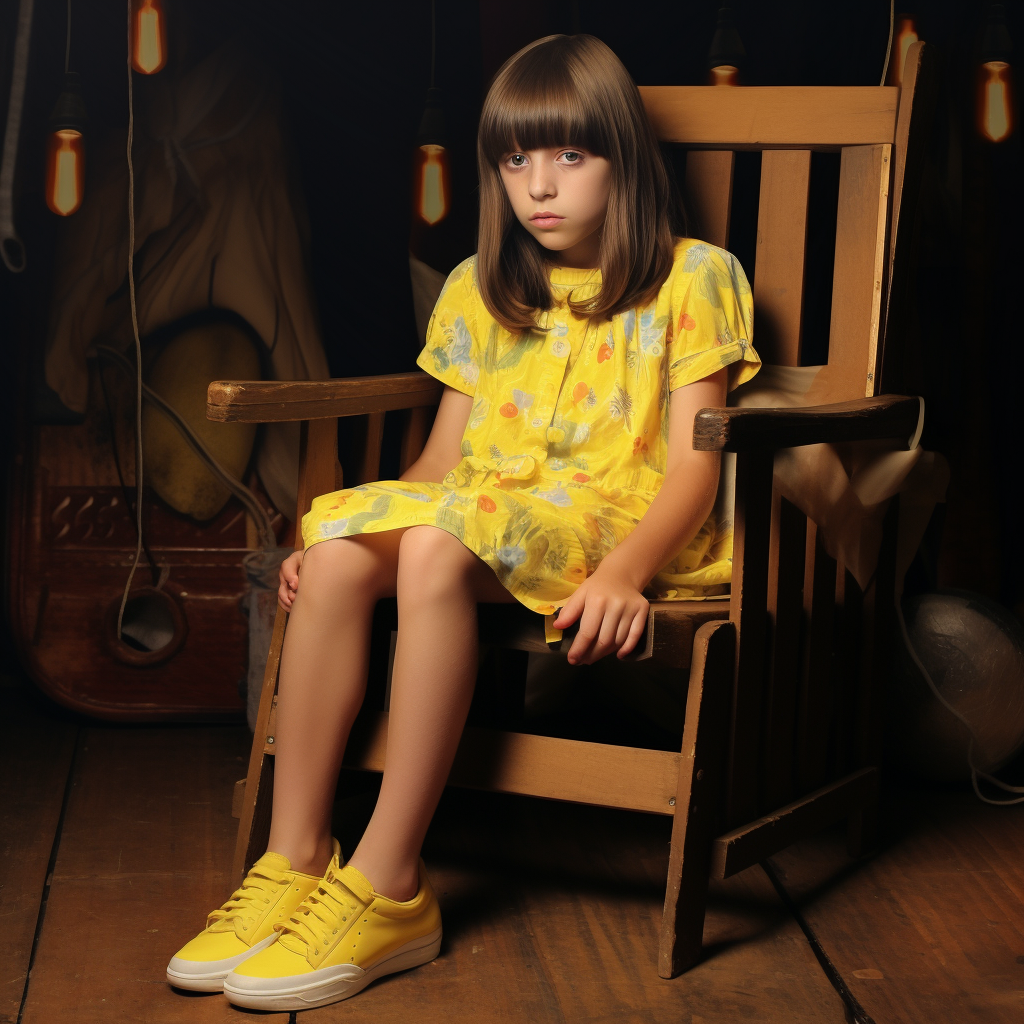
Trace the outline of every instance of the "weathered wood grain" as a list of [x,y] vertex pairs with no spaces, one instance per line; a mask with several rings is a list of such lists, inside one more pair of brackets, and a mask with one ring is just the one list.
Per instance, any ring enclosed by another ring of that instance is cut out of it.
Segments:
[[677,86],[643,86],[639,90],[657,135],[663,140],[696,146],[736,149],[794,148],[825,149],[893,142],[899,90],[893,87],[764,87],[716,88]]
[[757,312],[757,351],[765,363],[794,366],[800,364],[811,154],[809,150],[765,151],[762,158],[754,283],[754,307]]
[[[231,788],[249,744],[245,728],[121,729],[94,727],[83,733],[22,1024],[109,1024],[114,1021],[168,1024],[238,1020],[222,996],[182,996],[168,987],[164,974],[168,958],[203,926],[206,914],[229,897],[235,883],[229,873],[235,821],[230,815]],[[269,1021],[287,1021],[287,1014],[268,1016]]]
[[828,369],[822,371],[821,383],[829,388],[828,397],[839,402],[858,395],[872,396],[878,392],[878,363],[883,296],[888,272],[888,196],[892,146],[847,147],[842,151],[831,313]]
[[790,408],[753,408],[701,409],[695,418],[693,447],[697,450],[716,450],[740,452],[770,451],[809,444],[888,439],[909,442],[916,437],[922,406],[920,398],[888,395],[824,405]]
[[711,244],[724,248],[728,246],[735,162],[735,154],[731,150],[691,151],[687,156],[685,185],[687,209],[694,222],[693,233]]
[[434,405],[439,401],[443,386],[439,381],[423,372],[417,372],[311,381],[215,381],[208,386],[207,418],[224,422],[268,422],[301,421],[326,417],[334,418]]
[[0,1024],[14,1024],[18,1020],[51,852],[58,824],[67,776],[70,769],[78,726],[71,721],[51,715],[23,688],[25,684],[0,679],[0,700],[4,707],[4,741],[0,746],[0,919]]
[[1020,856],[1024,828],[1024,805],[1004,808],[982,805],[967,788],[939,787],[903,780],[883,801],[888,844],[875,858],[853,862],[846,852],[842,829],[805,840],[772,859],[785,885],[859,1002],[875,1021],[890,1024],[1015,1024],[1020,1020],[1024,986],[1024,859]]

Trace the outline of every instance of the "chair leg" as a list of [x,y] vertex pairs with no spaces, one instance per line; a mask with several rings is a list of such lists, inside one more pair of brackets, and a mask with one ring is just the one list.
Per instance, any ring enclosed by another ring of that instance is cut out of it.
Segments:
[[274,760],[267,741],[270,734],[287,613],[278,607],[268,656],[245,788],[245,795],[239,822],[232,872],[236,884],[240,884],[249,868],[265,850],[269,837],[272,804]]
[[724,784],[728,738],[728,716],[734,669],[735,630],[732,622],[706,622],[695,634],[682,746],[682,758],[678,780],[659,953],[659,976],[670,979],[694,966],[700,960],[711,854]]

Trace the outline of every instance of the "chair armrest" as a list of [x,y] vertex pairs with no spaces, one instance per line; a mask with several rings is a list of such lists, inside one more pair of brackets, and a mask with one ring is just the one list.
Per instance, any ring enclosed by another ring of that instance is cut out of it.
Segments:
[[207,418],[214,421],[262,423],[334,418],[436,405],[440,398],[444,385],[426,373],[416,371],[406,373],[310,381],[214,381],[208,387]]
[[919,435],[924,401],[917,397],[886,395],[847,402],[795,408],[753,408],[701,409],[695,418],[693,445],[695,450],[740,452],[769,451],[812,444],[885,439],[902,440],[908,449],[916,445]]

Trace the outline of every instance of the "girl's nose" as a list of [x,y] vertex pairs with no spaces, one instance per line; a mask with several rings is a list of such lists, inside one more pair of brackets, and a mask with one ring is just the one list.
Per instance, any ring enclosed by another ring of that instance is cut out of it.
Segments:
[[553,177],[545,166],[539,160],[533,166],[529,182],[529,191],[531,198],[537,201],[553,197],[556,193]]

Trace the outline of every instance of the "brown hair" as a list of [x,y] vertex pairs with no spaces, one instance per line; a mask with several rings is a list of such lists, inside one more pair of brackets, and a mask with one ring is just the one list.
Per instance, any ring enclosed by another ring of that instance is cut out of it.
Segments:
[[669,176],[637,89],[625,68],[608,46],[591,35],[551,35],[528,45],[506,61],[494,78],[481,113],[477,152],[480,182],[480,213],[476,280],[485,305],[498,323],[513,333],[537,329],[536,314],[553,306],[549,277],[550,257],[516,219],[500,177],[498,164],[510,152],[574,144],[611,161],[612,181],[600,249],[601,290],[590,301],[568,303],[574,314],[599,322],[652,299],[671,271],[676,226],[683,227],[683,214],[674,180]]

